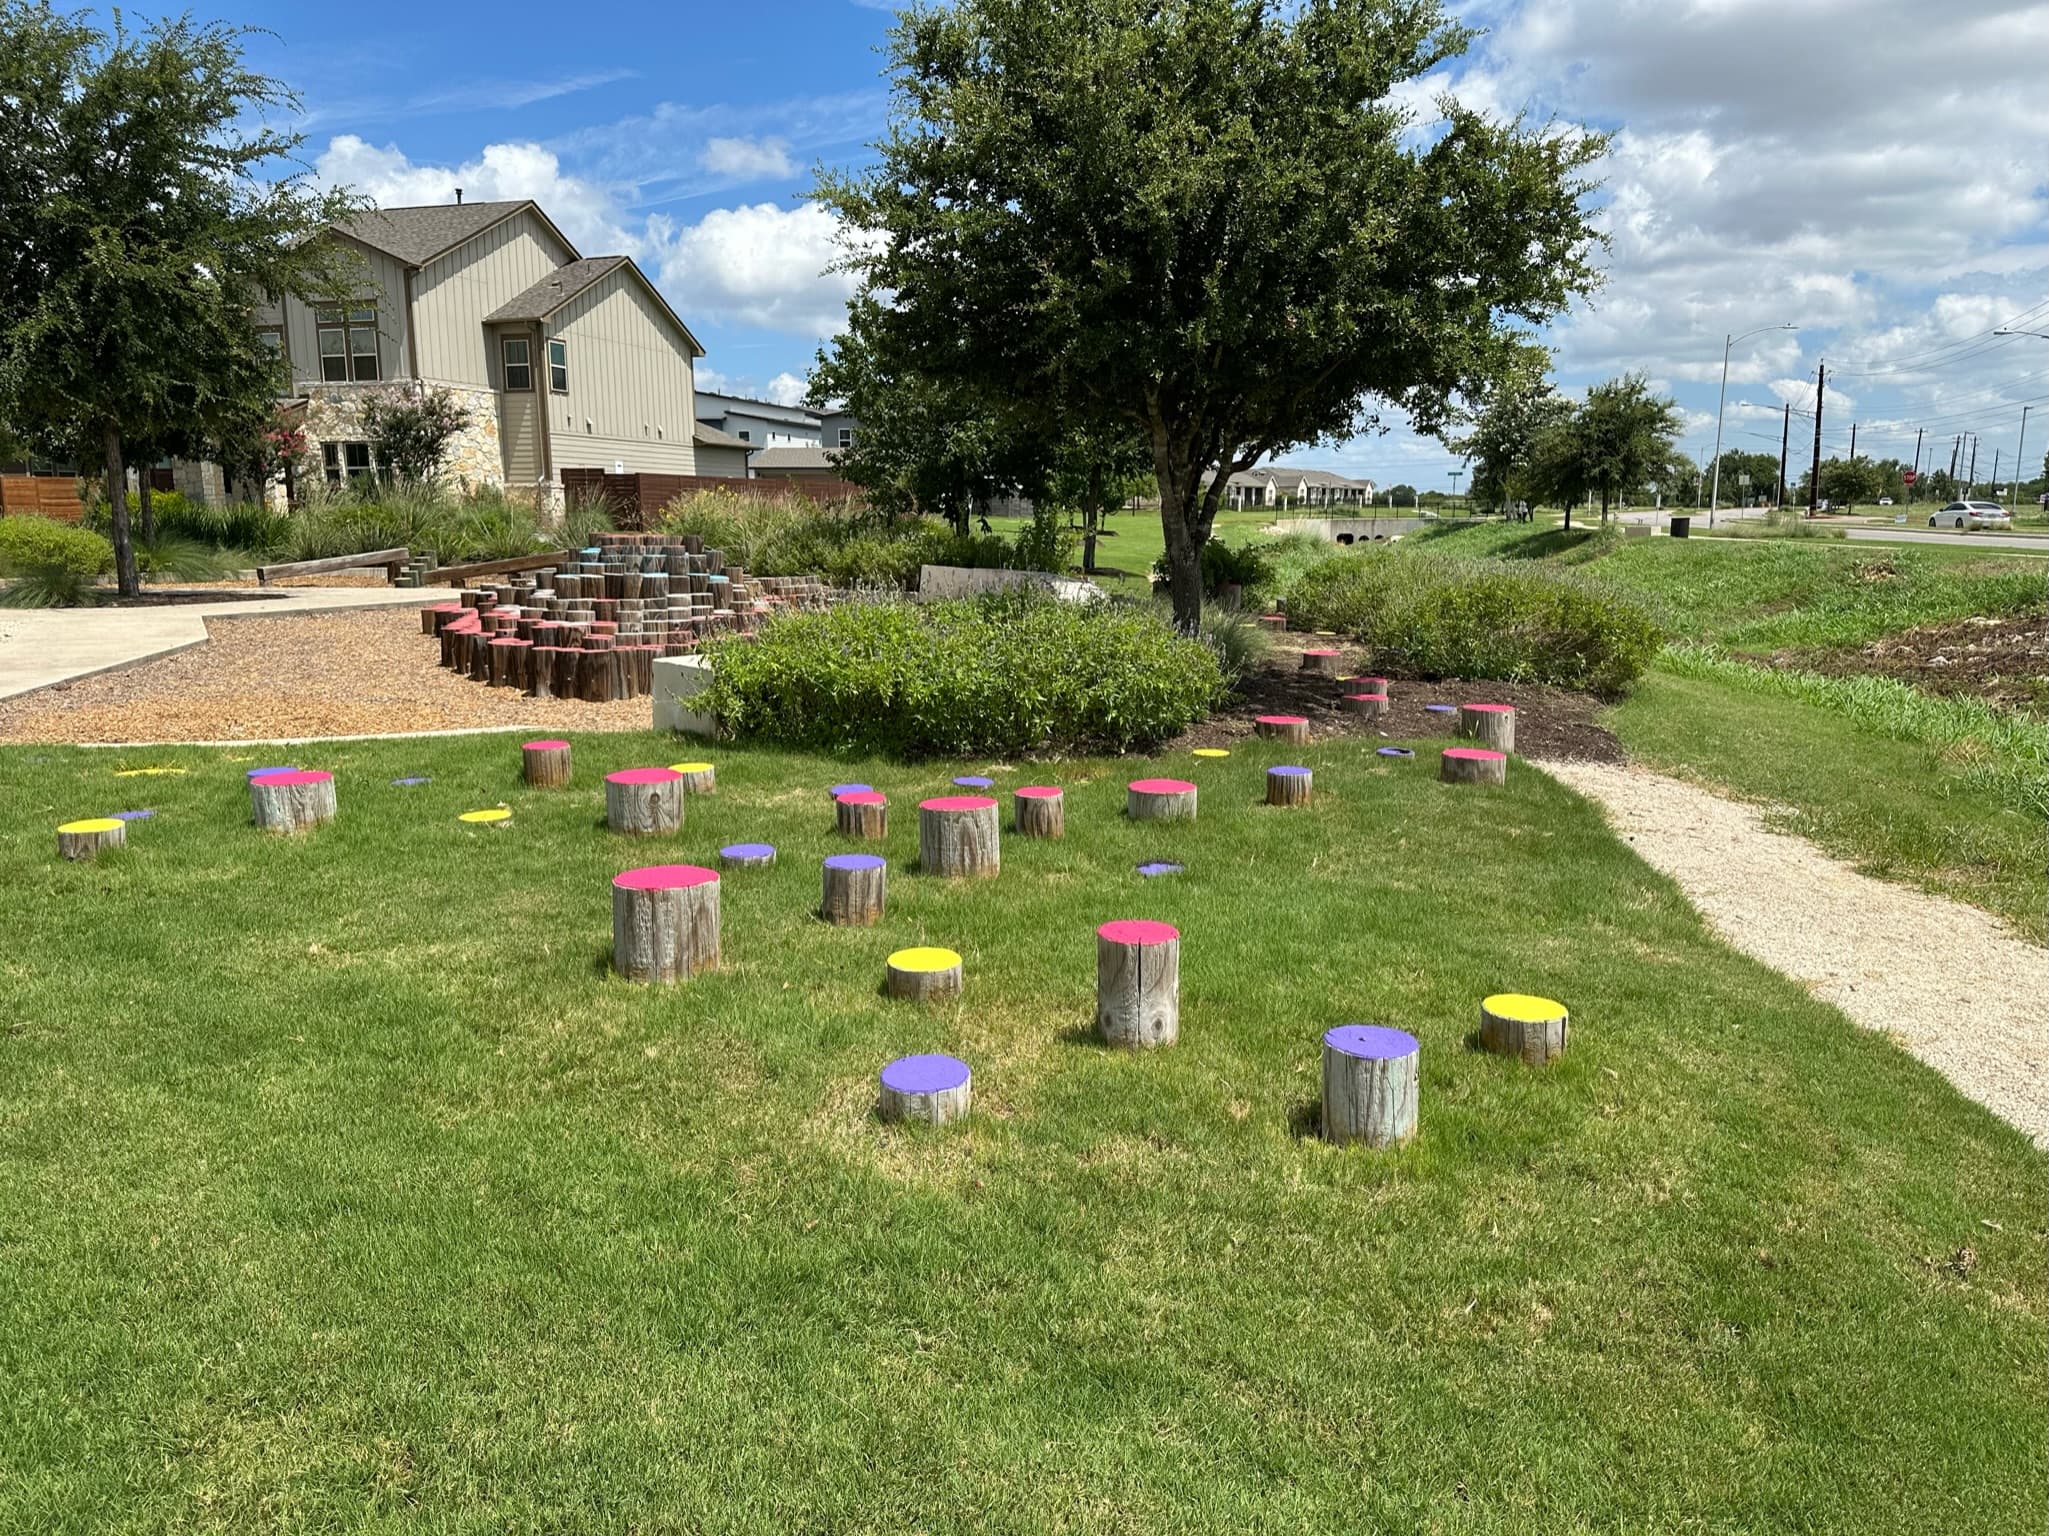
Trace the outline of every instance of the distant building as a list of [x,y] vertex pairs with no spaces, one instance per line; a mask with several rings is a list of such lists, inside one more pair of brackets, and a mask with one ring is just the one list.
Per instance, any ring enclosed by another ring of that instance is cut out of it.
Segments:
[[1225,504],[1232,508],[1284,508],[1306,506],[1371,505],[1377,489],[1373,481],[1352,479],[1329,471],[1278,466],[1269,466],[1231,475],[1226,483]]

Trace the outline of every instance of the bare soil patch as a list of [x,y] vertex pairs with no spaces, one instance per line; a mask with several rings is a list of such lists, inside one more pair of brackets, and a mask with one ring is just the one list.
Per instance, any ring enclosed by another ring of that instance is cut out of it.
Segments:
[[2040,614],[1975,617],[1908,630],[1876,641],[1860,649],[1817,649],[1781,651],[1773,656],[1773,664],[1839,676],[1879,675],[1937,694],[1975,697],[1995,706],[2038,714],[2049,713],[2049,630]]

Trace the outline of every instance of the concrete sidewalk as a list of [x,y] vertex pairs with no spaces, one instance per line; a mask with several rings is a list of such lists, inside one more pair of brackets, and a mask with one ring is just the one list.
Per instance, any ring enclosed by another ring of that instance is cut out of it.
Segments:
[[0,700],[184,650],[207,642],[207,620],[273,617],[368,608],[411,607],[449,600],[448,588],[266,588],[261,598],[200,603],[70,609],[0,609]]

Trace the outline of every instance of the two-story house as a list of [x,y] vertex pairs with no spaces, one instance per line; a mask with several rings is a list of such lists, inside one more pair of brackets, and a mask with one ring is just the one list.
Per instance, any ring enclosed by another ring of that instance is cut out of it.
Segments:
[[455,481],[531,495],[545,508],[559,507],[564,469],[699,474],[694,364],[704,349],[635,263],[624,255],[584,257],[531,200],[380,209],[354,217],[328,231],[362,258],[357,285],[324,305],[288,299],[259,316],[301,411],[314,471],[337,483],[375,471],[361,412],[369,393],[402,381],[455,392],[470,416],[444,470]]

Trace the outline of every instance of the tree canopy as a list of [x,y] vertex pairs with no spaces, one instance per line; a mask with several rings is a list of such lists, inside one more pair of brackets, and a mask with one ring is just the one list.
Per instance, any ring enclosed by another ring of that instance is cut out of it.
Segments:
[[1679,458],[1676,443],[1681,417],[1672,399],[1654,394],[1644,376],[1633,372],[1591,387],[1584,398],[1561,415],[1540,434],[1532,454],[1531,481],[1544,498],[1564,505],[1569,528],[1572,506],[1584,497],[1598,496],[1604,523],[1614,502],[1655,482],[1665,491],[1693,481],[1694,471]]
[[906,14],[891,35],[894,119],[868,170],[822,177],[817,195],[846,222],[847,255],[895,355],[926,379],[967,381],[976,391],[1060,403],[1068,419],[1128,428],[1147,445],[1156,475],[1176,619],[1192,625],[1201,605],[1199,557],[1230,475],[1292,445],[1349,436],[1391,405],[1434,431],[1459,395],[1478,395],[1517,352],[1521,338],[1595,283],[1586,173],[1602,140],[1577,128],[1494,121],[1448,100],[1421,134],[1396,93],[1465,49],[1470,36],[1431,0],[1175,0],[964,0]]

